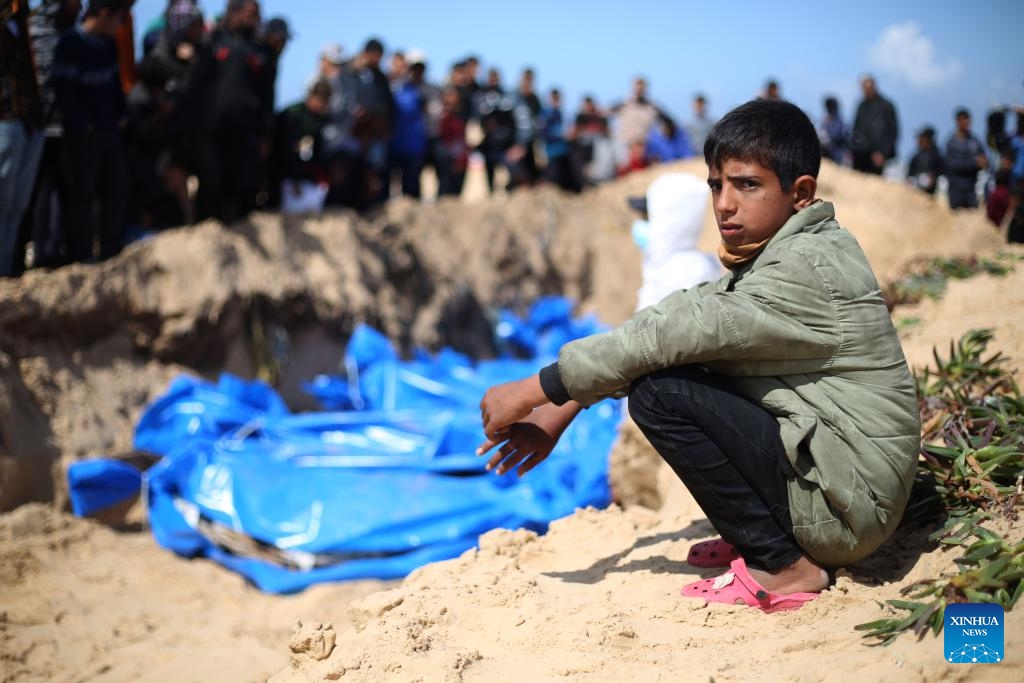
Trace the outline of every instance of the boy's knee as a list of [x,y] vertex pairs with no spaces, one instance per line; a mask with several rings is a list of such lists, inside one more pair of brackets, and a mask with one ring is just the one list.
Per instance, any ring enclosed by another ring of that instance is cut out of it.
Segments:
[[629,387],[628,402],[630,415],[636,422],[641,415],[649,415],[658,409],[659,402],[657,397],[660,392],[676,395],[692,395],[695,385],[702,385],[708,382],[707,373],[695,365],[686,365],[660,370],[641,377],[633,381]]
[[643,416],[649,414],[651,409],[653,399],[656,392],[654,384],[651,380],[649,375],[645,375],[633,381],[629,386],[627,404],[630,416],[635,422],[640,422]]

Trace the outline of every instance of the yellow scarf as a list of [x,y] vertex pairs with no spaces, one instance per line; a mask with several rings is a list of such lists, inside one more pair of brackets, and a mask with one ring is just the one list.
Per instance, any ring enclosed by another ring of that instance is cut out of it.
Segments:
[[[754,260],[767,245],[778,231],[777,229],[771,236],[760,242],[751,244],[736,246],[729,245],[723,240],[719,245],[717,254],[723,266],[730,270],[735,270]],[[813,199],[805,209],[822,202],[822,199]],[[784,227],[780,225],[779,230]]]
[[758,255],[766,246],[775,234],[764,240],[757,243],[735,246],[728,244],[724,240],[720,242],[717,254],[723,266],[730,270],[734,270],[739,268],[755,259]]

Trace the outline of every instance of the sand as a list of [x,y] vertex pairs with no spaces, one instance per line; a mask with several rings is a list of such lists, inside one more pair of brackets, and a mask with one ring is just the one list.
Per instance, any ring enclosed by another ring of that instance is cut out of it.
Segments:
[[[310,622],[325,611],[343,613],[351,600],[386,586],[381,582],[368,581],[316,587],[287,599],[264,595],[238,577],[207,561],[184,561],[157,547],[149,534],[141,532],[116,532],[95,521],[77,519],[35,503],[0,517],[0,681],[258,681],[288,664],[287,644],[291,628],[300,620]],[[341,621],[334,626],[342,636],[353,629]]]
[[[542,293],[566,293],[611,324],[629,317],[639,285],[640,256],[630,239],[625,197],[641,193],[657,172],[652,169],[574,199],[548,189],[461,204],[447,200],[425,207],[401,200],[365,221],[344,212],[302,222],[263,214],[232,228],[211,224],[163,233],[98,266],[79,266],[0,283],[0,510],[21,506],[0,516],[0,681],[478,680],[854,680],[1021,680],[1024,613],[1007,617],[1007,663],[975,668],[943,664],[940,639],[903,637],[885,649],[866,647],[852,627],[885,614],[876,601],[896,597],[902,585],[952,569],[954,554],[925,547],[919,529],[906,529],[871,559],[851,569],[819,601],[791,614],[763,615],[753,610],[683,601],[678,586],[698,576],[683,560],[690,543],[712,535],[706,520],[636,430],[626,423],[612,459],[612,483],[621,507],[582,511],[559,522],[541,539],[525,532],[495,531],[481,539],[481,547],[457,559],[423,568],[401,583],[359,582],[315,587],[297,596],[267,597],[211,562],[182,560],[159,548],[143,529],[139,507],[107,516],[119,530],[63,513],[63,471],[67,463],[97,453],[131,456],[131,427],[145,405],[180,371],[211,377],[224,368],[248,377],[270,371],[293,406],[305,407],[298,380],[336,368],[344,340],[357,322],[371,322],[404,346],[450,344],[479,355],[490,350],[489,316],[498,305],[524,305]],[[882,281],[897,277],[908,260],[925,256],[996,252],[1002,241],[978,212],[953,213],[910,189],[826,165],[819,195],[835,202],[840,221],[857,235]],[[909,361],[928,362],[931,349],[973,327],[994,327],[997,348],[1024,368],[1024,265],[1006,278],[982,276],[951,283],[945,298],[895,310]],[[253,337],[257,328],[286,340],[289,353],[271,358]],[[710,214],[701,244],[710,249],[715,239]],[[703,174],[699,163],[673,167]],[[1020,526],[1000,529],[1020,540]]]
[[340,637],[330,657],[322,661],[300,660],[271,679],[275,683],[325,680],[522,681],[559,680],[614,681],[693,681],[1019,680],[1024,673],[1022,657],[1012,655],[1024,644],[1024,613],[1010,613],[1006,621],[1006,649],[1011,659],[997,666],[971,668],[944,663],[941,639],[902,637],[886,648],[867,647],[853,626],[886,615],[876,602],[897,596],[897,586],[933,575],[951,560],[940,550],[920,555],[920,534],[911,529],[897,537],[877,559],[842,575],[820,599],[794,612],[767,615],[746,608],[683,600],[677,594],[680,584],[701,577],[685,561],[687,547],[696,540],[710,537],[708,524],[692,508],[678,515],[662,515],[638,508],[582,511],[555,524],[544,538],[525,531],[493,531],[481,538],[480,547],[455,560],[422,568],[397,588],[356,601],[347,613],[359,632]]

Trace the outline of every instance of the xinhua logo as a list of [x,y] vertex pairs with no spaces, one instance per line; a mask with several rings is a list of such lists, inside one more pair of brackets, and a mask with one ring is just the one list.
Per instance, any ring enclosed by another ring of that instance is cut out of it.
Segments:
[[1004,659],[1004,611],[1001,605],[988,603],[954,603],[945,607],[944,626],[945,660],[951,663],[966,664],[999,663]]

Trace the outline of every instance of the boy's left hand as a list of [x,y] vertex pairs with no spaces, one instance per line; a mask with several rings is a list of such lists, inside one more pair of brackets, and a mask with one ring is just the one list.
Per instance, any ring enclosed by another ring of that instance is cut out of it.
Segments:
[[[550,434],[541,426],[528,419],[526,421],[514,423],[509,427],[507,439],[488,461],[486,468],[489,471],[496,468],[497,474],[501,475],[518,466],[518,477],[522,476],[546,459],[556,445],[559,434]],[[487,441],[478,450],[478,455],[485,453],[497,444],[492,441]]]
[[538,408],[522,421],[511,425],[502,439],[494,440],[489,439],[477,449],[477,455],[483,455],[505,440],[487,463],[487,471],[496,468],[497,474],[503,474],[518,466],[517,474],[521,477],[546,459],[550,454],[564,431],[581,410],[581,406],[573,400],[562,406],[556,406],[549,403]]

